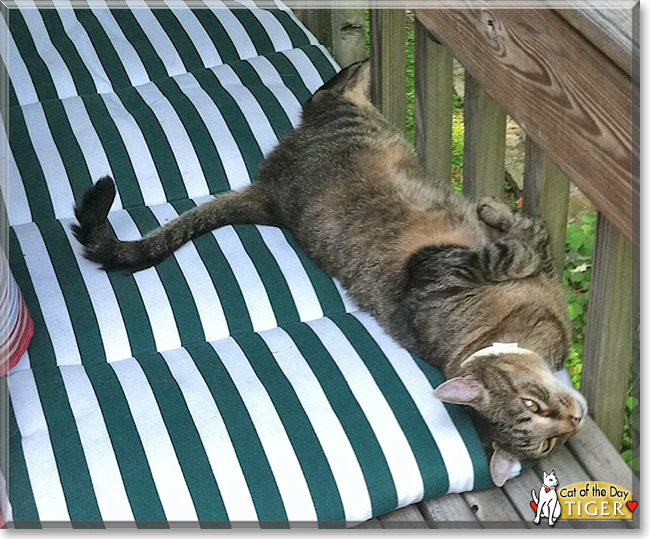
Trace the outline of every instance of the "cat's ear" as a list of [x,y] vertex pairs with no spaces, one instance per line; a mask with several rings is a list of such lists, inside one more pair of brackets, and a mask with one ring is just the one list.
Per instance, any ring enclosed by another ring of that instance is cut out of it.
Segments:
[[497,487],[502,487],[510,476],[513,467],[516,463],[518,459],[517,459],[506,451],[498,447],[494,446],[494,451],[490,461],[490,472],[492,480]]
[[440,401],[453,404],[466,405],[478,409],[482,409],[487,397],[487,390],[483,384],[471,376],[463,376],[448,380],[440,385],[435,389],[434,394]]
[[366,60],[361,62],[346,86],[345,91],[346,96],[353,96],[367,100],[370,100],[371,84],[371,76],[370,61]]

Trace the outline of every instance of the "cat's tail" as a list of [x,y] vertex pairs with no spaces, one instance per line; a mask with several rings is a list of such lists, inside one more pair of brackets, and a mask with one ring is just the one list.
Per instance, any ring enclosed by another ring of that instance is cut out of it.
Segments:
[[535,490],[533,489],[531,492],[533,500],[535,504],[538,504],[538,500],[537,495]]
[[99,263],[107,271],[135,272],[159,263],[191,239],[227,224],[275,224],[267,198],[259,184],[254,184],[239,192],[230,192],[222,195],[207,203],[192,209],[166,224],[152,231],[139,240],[133,241],[122,241],[116,238],[109,225],[107,217],[115,197],[115,186],[112,178],[107,176],[102,178],[84,194],[81,202],[75,209],[75,214],[79,224],[72,225],[72,230],[76,238],[84,247],[84,256],[90,260]]

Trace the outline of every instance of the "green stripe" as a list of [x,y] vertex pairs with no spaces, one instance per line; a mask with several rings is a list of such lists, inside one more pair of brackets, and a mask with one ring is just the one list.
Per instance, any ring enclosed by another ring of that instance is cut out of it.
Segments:
[[233,9],[231,12],[240,22],[250,38],[258,54],[261,55],[271,53],[275,51],[274,46],[265,28],[249,9]]
[[[24,255],[14,230],[10,227],[9,236],[9,257],[11,270],[29,310],[34,326],[34,333],[29,346],[30,364],[33,369],[56,367],[56,358],[51,340],[45,322],[44,317],[25,262]],[[29,224],[21,226],[34,226]]]
[[[381,514],[395,508],[393,480],[387,462],[374,433],[365,415],[350,389],[346,380],[318,337],[307,324],[296,324],[284,328],[296,345],[317,378],[343,428],[357,458],[369,492],[373,515]],[[386,485],[390,486],[387,490]]]
[[178,20],[169,9],[152,9],[151,11],[172,43],[188,72],[201,69],[205,67],[197,51],[192,42],[192,40]]
[[167,200],[184,199],[188,196],[179,168],[166,135],[156,116],[135,88],[129,88],[117,92],[118,96],[126,109],[133,117],[141,131],[151,154],[153,161],[161,181]]
[[293,235],[287,230],[281,229],[287,241],[294,250],[306,272],[313,286],[324,314],[325,315],[345,312],[345,306],[341,297],[331,277],[318,267],[317,263],[304,252]]
[[228,519],[225,507],[200,437],[197,431],[191,414],[188,409],[183,395],[161,354],[150,354],[138,358],[140,364],[153,392],[182,471],[186,483],[194,504],[199,521],[224,521]]
[[74,417],[68,401],[67,394],[59,369],[41,369],[33,373],[46,422],[69,514],[74,527],[74,521],[89,522],[102,522],[102,517],[94,493],[93,486]]
[[103,148],[111,169],[114,175],[114,179],[118,189],[123,207],[138,206],[144,205],[144,201],[130,157],[119,131],[109,112],[102,96],[97,95],[83,97],[83,101],[91,121]]
[[230,66],[240,79],[242,83],[253,95],[266,115],[277,138],[281,139],[294,129],[285,111],[281,105],[268,87],[266,87],[255,70],[249,62],[237,62]]
[[[466,446],[472,462],[474,473],[474,483],[473,490],[480,490],[494,486],[491,479],[488,461],[477,431],[469,415],[461,406],[443,403]],[[424,374],[434,388],[441,384],[445,379],[438,369],[436,369],[419,358],[413,356]]]
[[45,63],[38,53],[31,35],[22,15],[18,9],[12,9],[9,19],[9,27],[20,54],[26,66],[40,101],[45,101],[49,99],[57,99],[58,95],[51,75]]
[[237,225],[233,227],[242,242],[244,248],[257,270],[269,298],[278,325],[300,321],[300,317],[287,282],[274,257],[269,250],[256,227],[252,225]]
[[14,524],[17,529],[26,528],[41,528],[38,512],[35,501],[23,452],[22,443],[11,400],[10,399],[8,413],[9,433],[8,441],[9,455],[9,469],[7,474],[3,469],[3,473],[7,481],[7,486],[9,490],[9,497],[13,512]]
[[239,461],[253,501],[261,526],[265,528],[264,521],[272,521],[276,525],[277,521],[286,521],[287,517],[278,488],[267,458],[257,433],[237,387],[236,387],[216,351],[207,342],[186,347],[206,383],[222,416]]
[[210,191],[213,194],[230,190],[224,167],[214,142],[205,124],[201,114],[187,96],[179,87],[174,78],[167,78],[155,82],[161,92],[168,100],[178,115],[188,134],[197,156]]
[[[230,335],[242,332],[253,332],[253,327],[243,295],[232,269],[229,264],[213,234],[208,233],[194,239],[193,242],[202,261],[212,281],[219,298],[226,320]],[[171,202],[177,213],[182,213],[196,206],[191,200]]]
[[302,77],[291,61],[282,53],[278,53],[266,57],[269,62],[273,65],[280,75],[284,84],[290,89],[302,107],[308,101],[312,94],[304,83]]
[[323,51],[319,46],[313,45],[302,49],[303,51],[311,61],[316,68],[324,82],[325,83],[336,75],[337,71],[332,64]]
[[130,9],[112,9],[111,13],[129,43],[131,43],[142,62],[150,80],[157,80],[168,76],[166,68],[149,40],[132,13]]
[[109,79],[113,89],[126,88],[131,86],[130,80],[122,62],[112,44],[111,38],[106,33],[104,29],[90,9],[75,9],[75,14],[80,23],[86,31],[90,40]]
[[[45,177],[31,140],[23,114],[23,110],[20,106],[9,110],[10,128],[9,141],[26,194],[33,220],[54,219],[54,210]],[[40,105],[30,105],[35,108]]]
[[142,527],[165,527],[166,519],[143,447],[122,388],[113,369],[108,364],[92,366],[86,370],[97,397],[131,507],[136,522],[142,523]]
[[84,364],[105,363],[106,357],[102,337],[90,297],[70,244],[60,222],[55,221],[39,225],[39,231],[45,244],[49,256],[70,317],[81,359]]
[[250,178],[254,178],[263,157],[261,150],[245,117],[236,102],[220,83],[212,70],[206,70],[195,73],[194,75],[199,84],[214,102],[218,108],[241,153]]
[[347,314],[330,318],[353,345],[370,372],[395,416],[409,443],[421,474],[425,488],[425,497],[441,496],[447,493],[449,486],[449,480],[443,458],[426,424],[409,393],[380,347],[355,316]]
[[[210,9],[193,9],[192,12],[199,22],[203,27],[215,46],[223,64],[233,62],[240,59],[239,55],[230,37],[217,17]],[[203,2],[200,3],[207,8]]]
[[[205,336],[202,328],[202,324],[191,291],[175,257],[171,256],[162,262],[156,265],[156,270],[165,289],[173,314],[182,344],[205,341]],[[150,209],[146,207],[130,209],[129,213],[142,235],[160,226]]]
[[85,157],[74,134],[62,102],[57,100],[43,104],[43,110],[54,142],[57,148],[67,174],[67,178],[56,178],[62,182],[68,181],[73,192],[75,200],[80,200],[85,192],[93,184],[86,162]]
[[338,489],[329,464],[310,421],[293,387],[275,360],[268,347],[258,334],[236,337],[237,342],[246,355],[257,375],[264,382],[264,386],[269,395],[285,429],[299,462],[309,489],[316,511],[318,520],[345,520],[344,510]]
[[292,42],[293,48],[297,48],[310,45],[309,37],[305,33],[296,23],[289,13],[286,11],[278,9],[268,9],[266,10],[273,14],[283,27],[289,36]]
[[42,7],[46,9],[39,9],[39,13],[42,19],[53,44],[60,54],[66,65],[73,79],[78,95],[93,93],[97,92],[93,79],[84,62],[78,52],[74,44],[66,33],[61,20],[57,12],[52,9],[47,9],[54,7],[53,2],[48,0],[42,3]]
[[[15,106],[19,106],[19,104],[16,93],[14,87],[13,82],[9,76],[7,68],[2,58],[0,56],[0,68],[2,75],[3,79],[6,83],[8,91],[8,107],[10,108]],[[2,116],[3,121],[5,130],[7,133],[7,116],[8,110],[5,110],[5,107],[0,107],[0,113]]]

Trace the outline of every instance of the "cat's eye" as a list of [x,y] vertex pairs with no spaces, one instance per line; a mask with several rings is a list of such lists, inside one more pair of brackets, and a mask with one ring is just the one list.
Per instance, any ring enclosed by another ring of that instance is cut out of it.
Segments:
[[539,405],[534,401],[530,399],[523,399],[523,404],[534,413],[538,413],[540,409]]

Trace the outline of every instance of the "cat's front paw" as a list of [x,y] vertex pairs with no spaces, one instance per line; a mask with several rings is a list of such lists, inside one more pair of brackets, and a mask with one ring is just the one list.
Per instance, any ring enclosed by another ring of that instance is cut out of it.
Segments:
[[482,197],[477,204],[477,215],[479,219],[491,228],[504,233],[509,231],[513,224],[514,220],[513,212],[509,206],[491,197]]

